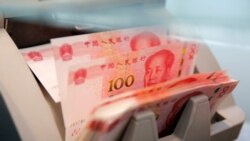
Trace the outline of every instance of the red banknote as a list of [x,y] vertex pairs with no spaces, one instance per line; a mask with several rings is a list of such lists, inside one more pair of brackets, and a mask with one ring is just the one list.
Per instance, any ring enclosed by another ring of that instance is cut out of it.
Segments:
[[24,49],[20,49],[20,51],[25,59],[28,65],[33,72],[42,84],[52,98],[56,103],[59,102],[60,102],[60,98],[59,94],[57,77],[56,73],[55,62],[53,51],[51,47],[51,45],[47,44],[43,45],[28,48]]
[[198,95],[205,95],[209,97],[211,111],[214,111],[218,105],[227,95],[231,93],[236,86],[238,81],[231,79],[223,72],[212,72],[214,73],[197,74],[175,80],[170,81],[152,86],[147,88],[131,91],[127,93],[108,99],[95,108],[87,122],[85,128],[82,132],[80,136],[78,136],[78,140],[87,140],[94,132],[96,140],[109,141],[113,141],[117,140],[120,136],[129,119],[134,113],[139,112],[145,110],[151,110],[155,113],[158,131],[161,136],[170,134],[173,130],[178,120],[185,105],[190,97]]
[[[86,67],[87,63],[80,64],[70,69],[68,76],[67,94],[63,100],[62,98],[62,107],[65,114],[65,125],[72,127],[72,131],[74,131],[75,127],[79,128],[79,124],[85,121],[93,107],[103,99],[120,94],[124,92],[140,88],[148,87],[155,84],[168,81],[175,78],[188,75],[193,72],[195,58],[197,51],[197,47],[185,46],[185,44],[181,44],[172,46],[171,42],[168,44],[152,48],[144,49],[125,54],[116,54],[103,58],[102,63],[99,59],[93,60],[90,64],[93,66]],[[93,65],[96,61],[100,62],[98,65]],[[192,58],[185,59],[192,54]]]
[[167,28],[163,27],[157,27],[144,27],[119,30],[102,32],[66,37],[54,39],[51,40],[51,44],[54,50],[56,70],[59,84],[59,93],[62,98],[67,94],[66,91],[67,84],[65,83],[67,79],[68,71],[69,66],[75,65],[81,63],[79,62],[85,63],[93,61],[95,58],[108,56],[113,55],[119,53],[128,53],[139,50],[144,48],[157,46],[166,44],[166,38],[168,35]]

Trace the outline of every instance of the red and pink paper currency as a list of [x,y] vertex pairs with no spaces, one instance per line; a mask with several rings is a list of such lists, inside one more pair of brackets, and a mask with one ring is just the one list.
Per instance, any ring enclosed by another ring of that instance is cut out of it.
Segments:
[[[36,48],[21,50],[30,67],[55,101],[57,102],[61,101],[64,123],[66,130],[66,140],[70,140],[87,139],[91,133],[95,133],[98,140],[104,140],[111,141],[117,139],[123,128],[133,113],[147,109],[153,110],[157,118],[157,123],[159,134],[164,135],[171,133],[185,104],[190,97],[203,94],[209,96],[211,107],[211,111],[213,112],[222,99],[233,90],[238,82],[230,79],[224,72],[217,72],[206,74],[200,74],[189,76],[193,73],[195,61],[200,43],[171,35],[177,33],[171,33],[169,29],[164,27],[143,27],[112,31],[82,35],[60,38],[51,40],[51,45]],[[101,105],[99,101],[104,101]]]
[[[193,65],[193,59],[186,59],[183,61],[181,60],[190,54],[192,48],[181,46],[170,46],[166,45],[153,48],[145,49],[139,51],[126,54],[122,54],[113,56],[106,56],[105,61],[98,59],[91,62],[92,66],[88,67],[85,66],[89,64],[81,64],[71,68],[68,75],[69,76],[67,90],[67,95],[62,101],[62,105],[65,113],[67,113],[65,117],[66,125],[74,121],[78,121],[85,120],[88,116],[92,108],[102,99],[109,98],[109,97],[118,95],[124,92],[137,89],[146,87],[163,82],[165,82],[180,76],[185,76],[191,73],[193,69],[190,65]],[[187,54],[182,54],[183,50],[185,50]],[[112,68],[107,66],[112,63]],[[96,63],[97,61],[102,63]]]
[[60,102],[60,98],[59,94],[58,83],[56,72],[55,62],[54,55],[53,51],[50,44],[44,44],[46,45],[42,45],[19,50],[20,51],[25,59],[28,65],[33,72],[52,98],[56,103]]
[[146,110],[151,110],[155,113],[158,131],[161,136],[168,135],[173,132],[173,130],[178,120],[185,105],[190,98],[197,95],[205,95],[209,97],[210,105],[211,110],[213,115],[218,105],[227,95],[231,93],[236,86],[238,81],[231,79],[223,72],[219,71],[219,72],[192,75],[187,77],[183,77],[178,79],[148,87],[149,88],[140,89],[132,91],[125,93],[113,98],[108,99],[95,108],[86,124],[86,128],[82,132],[78,139],[83,140],[87,140],[95,132],[95,140],[110,141],[114,141],[118,139],[129,120],[129,119],[134,113],[139,112]]
[[198,49],[199,44],[195,42],[170,37],[169,34],[168,29],[164,27],[144,27],[140,28],[136,28],[121,30],[97,33],[69,37],[51,40],[55,55],[55,61],[60,92],[65,127],[69,131],[66,138],[76,137],[80,132],[93,107],[100,101],[107,98],[118,95],[123,92],[146,87],[182,76],[188,75],[192,73],[194,68],[194,63]]
[[[59,79],[59,89],[64,91],[60,93],[65,126],[68,130],[67,138],[73,138],[79,135],[80,132],[93,107],[103,99],[115,96],[127,91],[146,87],[173,79],[182,76],[190,75],[193,72],[195,59],[198,51],[199,44],[192,41],[182,40],[170,37],[165,33],[166,29],[158,27],[150,28],[146,28],[130,29],[79,36],[59,39],[52,41],[56,54],[56,63]],[[63,59],[61,48],[65,48],[65,42],[68,41],[71,48],[69,51],[71,55],[70,59]],[[85,42],[91,39],[99,42],[98,46],[92,42],[89,46],[86,46]],[[115,39],[119,40],[116,42],[111,42]],[[89,58],[83,59],[87,54]],[[66,79],[68,83],[64,83]],[[120,38],[125,40],[120,41]],[[133,49],[135,45],[137,48]]]

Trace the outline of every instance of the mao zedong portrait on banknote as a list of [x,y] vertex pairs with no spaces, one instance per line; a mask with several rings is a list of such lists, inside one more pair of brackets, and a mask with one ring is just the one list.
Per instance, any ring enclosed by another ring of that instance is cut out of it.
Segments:
[[131,46],[132,51],[136,51],[147,47],[153,47],[161,45],[161,42],[159,37],[153,33],[151,32],[146,31],[141,33],[140,33],[136,35],[133,37],[132,38],[130,44],[130,48]]
[[167,80],[171,79],[170,76],[171,68],[173,64],[174,60],[174,55],[171,51],[167,50],[163,49],[165,50],[161,50],[152,55],[146,60],[145,67],[144,84],[145,87],[150,86],[154,84],[156,84],[167,81]]

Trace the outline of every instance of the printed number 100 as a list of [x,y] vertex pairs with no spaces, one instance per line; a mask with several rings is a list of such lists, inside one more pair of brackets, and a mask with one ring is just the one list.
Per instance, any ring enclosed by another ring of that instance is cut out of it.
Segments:
[[133,75],[129,75],[128,77],[124,79],[120,77],[121,78],[114,79],[110,81],[109,82],[109,92],[113,91],[113,89],[115,90],[119,90],[121,88],[125,85],[127,87],[128,87],[132,86],[135,80]]

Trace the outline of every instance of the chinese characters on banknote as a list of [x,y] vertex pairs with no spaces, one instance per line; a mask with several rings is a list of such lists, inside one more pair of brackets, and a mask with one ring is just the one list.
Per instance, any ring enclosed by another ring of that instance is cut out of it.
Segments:
[[103,32],[51,39],[51,44],[20,50],[30,68],[56,103],[60,102],[62,109],[64,124],[66,132],[65,140],[87,140],[94,132],[98,140],[114,141],[118,139],[132,114],[143,110],[150,109],[155,113],[158,132],[161,137],[172,133],[183,108],[191,96],[204,95],[209,97],[212,114],[220,102],[234,89],[238,82],[232,79],[223,71],[197,74],[193,74],[197,54],[202,42],[198,42],[193,40],[173,36],[168,27],[155,26],[153,27],[143,27]]

